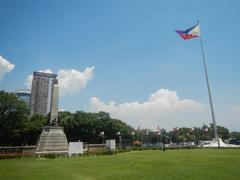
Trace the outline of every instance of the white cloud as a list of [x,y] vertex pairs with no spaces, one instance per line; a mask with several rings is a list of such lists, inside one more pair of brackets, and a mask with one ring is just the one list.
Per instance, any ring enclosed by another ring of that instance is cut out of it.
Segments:
[[234,125],[235,129],[237,125],[240,129],[240,120],[239,122],[240,118],[240,105],[237,106],[233,107],[231,113],[228,118],[230,117],[232,121],[236,122]]
[[167,89],[161,89],[151,95],[146,101],[141,103],[137,101],[135,102],[129,102],[116,105],[116,103],[112,101],[108,103],[105,103],[96,97],[91,97],[89,105],[89,111],[94,112],[102,111],[109,112],[113,118],[118,118],[124,121],[134,127],[140,126],[142,128],[148,128],[155,129],[159,125],[164,128],[170,129],[177,126],[189,126],[187,127],[196,126],[200,126],[204,123],[209,123],[209,117],[207,111],[207,106],[201,103],[188,99],[180,99],[177,95],[176,91],[172,91]]
[[5,73],[10,72],[14,69],[15,65],[10,63],[9,61],[5,59],[1,56],[0,57],[0,80],[2,80],[2,79],[5,74]]
[[[82,72],[79,71],[74,69],[60,69],[57,74],[58,75],[57,77],[59,82],[60,90],[60,96],[69,95],[67,94],[72,95],[76,94],[81,90],[85,88],[88,82],[92,77],[93,75],[93,71],[95,67],[88,67]],[[33,75],[29,75],[26,79],[25,82],[25,84],[30,90],[31,86]],[[50,69],[45,69],[47,70],[40,70],[40,72],[53,73]]]
[[31,89],[32,79],[33,79],[33,75],[32,74],[30,75],[25,79],[25,83],[24,84],[28,87],[26,88]]
[[224,123],[228,125],[228,126],[231,130],[232,131],[240,131],[240,105],[233,107],[231,113],[227,113],[224,117]]
[[223,107],[227,110],[223,111],[224,110],[216,111],[216,121],[217,125],[223,126],[229,128],[230,131],[240,131],[240,105],[238,105],[234,107]]
[[85,88],[89,80],[92,78],[93,74],[94,67],[90,67],[85,69],[84,72],[81,72],[74,69],[60,69],[58,72],[58,77],[60,89],[60,95],[63,96],[68,94],[73,95],[73,94],[77,94],[80,90]]

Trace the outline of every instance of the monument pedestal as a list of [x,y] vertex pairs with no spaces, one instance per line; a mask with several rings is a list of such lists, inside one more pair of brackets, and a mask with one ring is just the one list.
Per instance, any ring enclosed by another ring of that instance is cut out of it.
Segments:
[[215,138],[211,141],[209,141],[207,145],[203,145],[203,147],[212,147],[217,148],[215,147],[228,148],[240,148],[240,146],[231,144],[224,143],[221,138]]
[[39,138],[37,143],[36,154],[67,154],[68,152],[68,142],[65,134],[62,127],[58,126],[48,126],[44,127],[42,132]]

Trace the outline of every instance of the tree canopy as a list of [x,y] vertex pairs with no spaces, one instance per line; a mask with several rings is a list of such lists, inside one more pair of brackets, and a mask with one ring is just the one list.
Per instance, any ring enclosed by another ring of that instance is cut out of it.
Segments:
[[98,143],[101,142],[102,136],[101,138],[100,134],[103,130],[104,133],[106,138],[110,139],[112,138],[116,138],[116,134],[117,132],[121,132],[122,136],[126,138],[130,136],[132,131],[133,131],[133,128],[129,126],[125,123],[120,120],[116,119],[112,119],[109,114],[104,112],[95,113],[91,113],[80,111],[78,111],[74,113],[66,112],[60,112],[59,115],[60,121],[60,125],[64,127],[65,132],[69,141],[76,141],[80,140],[86,142],[94,143]]
[[7,145],[11,144],[14,145],[21,144],[23,141],[23,135],[26,130],[27,126],[26,126],[28,119],[29,114],[29,110],[25,103],[23,101],[19,101],[15,94],[2,91],[0,93],[0,144],[3,145]]

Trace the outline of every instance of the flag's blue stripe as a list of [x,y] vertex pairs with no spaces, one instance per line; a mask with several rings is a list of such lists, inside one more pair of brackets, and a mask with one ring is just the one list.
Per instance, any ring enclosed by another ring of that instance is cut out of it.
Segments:
[[198,22],[196,25],[186,30],[177,30],[176,32],[180,34],[187,34],[199,24]]

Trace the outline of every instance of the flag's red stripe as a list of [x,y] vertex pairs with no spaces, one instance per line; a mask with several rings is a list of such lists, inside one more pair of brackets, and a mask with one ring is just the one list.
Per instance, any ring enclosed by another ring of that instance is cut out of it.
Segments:
[[197,35],[189,34],[180,34],[181,37],[185,40],[198,37]]

